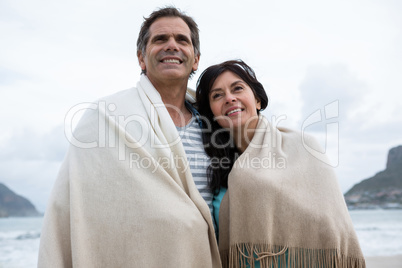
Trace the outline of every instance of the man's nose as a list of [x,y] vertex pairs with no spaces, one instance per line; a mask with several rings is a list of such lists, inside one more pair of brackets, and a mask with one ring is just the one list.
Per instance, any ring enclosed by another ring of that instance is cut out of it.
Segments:
[[167,42],[166,45],[165,50],[167,51],[171,50],[169,51],[177,51],[179,50],[178,45],[176,41],[173,37],[170,37]]

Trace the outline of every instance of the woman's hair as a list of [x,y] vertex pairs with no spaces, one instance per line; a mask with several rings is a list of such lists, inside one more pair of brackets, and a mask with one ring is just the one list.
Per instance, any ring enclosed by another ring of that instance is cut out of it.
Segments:
[[231,170],[236,159],[239,153],[230,136],[229,130],[223,129],[216,121],[210,107],[209,97],[211,89],[216,79],[224,72],[229,71],[241,78],[252,90],[256,99],[261,102],[261,110],[265,109],[268,104],[268,98],[262,84],[258,81],[254,72],[247,64],[240,60],[231,60],[208,67],[200,76],[197,82],[196,99],[196,107],[201,115],[203,122],[203,131],[202,135],[205,150],[211,159],[211,163],[207,171],[208,178],[210,187],[214,193],[218,191],[221,186],[227,188],[228,175]]

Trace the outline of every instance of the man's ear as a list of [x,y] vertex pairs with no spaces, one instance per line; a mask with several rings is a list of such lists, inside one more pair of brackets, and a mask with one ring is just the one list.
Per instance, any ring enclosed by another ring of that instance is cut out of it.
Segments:
[[137,55],[139,64],[142,71],[145,71],[146,69],[145,61],[143,56],[142,51],[137,51]]
[[193,65],[192,69],[194,72],[197,71],[199,65],[200,55],[196,55],[195,57],[195,61]]

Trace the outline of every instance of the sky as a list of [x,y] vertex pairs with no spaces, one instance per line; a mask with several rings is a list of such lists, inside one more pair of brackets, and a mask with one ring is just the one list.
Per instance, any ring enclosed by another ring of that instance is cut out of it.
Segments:
[[76,105],[93,101],[101,97],[135,86],[140,75],[136,52],[136,41],[143,18],[159,7],[174,5],[195,19],[200,29],[201,55],[199,70],[188,84],[194,89],[200,73],[209,66],[229,59],[242,59],[253,68],[269,96],[269,106],[263,114],[279,126],[307,132],[317,137],[335,169],[343,193],[362,180],[370,177],[385,168],[388,150],[402,144],[402,114],[400,102],[402,98],[402,15],[402,2],[397,0],[275,1],[209,1],[173,1],[45,0],[0,0],[0,126],[0,181],[17,193],[29,199],[39,211],[43,212],[68,146],[64,131],[66,114]]

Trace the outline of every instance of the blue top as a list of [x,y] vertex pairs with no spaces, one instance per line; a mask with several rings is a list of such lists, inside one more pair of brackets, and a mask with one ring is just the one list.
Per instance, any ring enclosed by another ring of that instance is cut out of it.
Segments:
[[227,190],[227,188],[221,187],[219,193],[215,195],[214,195],[212,204],[213,208],[213,215],[215,222],[215,227],[216,225],[215,231],[217,240],[219,241],[219,213],[220,205],[222,201],[223,197]]

